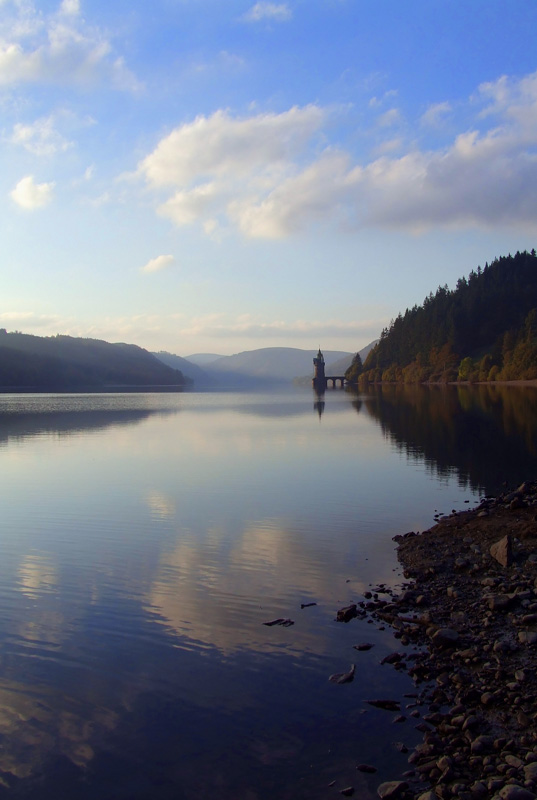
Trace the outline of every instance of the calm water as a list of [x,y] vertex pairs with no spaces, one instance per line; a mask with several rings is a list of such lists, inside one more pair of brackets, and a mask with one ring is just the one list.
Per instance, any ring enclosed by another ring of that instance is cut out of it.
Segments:
[[[537,395],[535,389],[433,389],[390,387],[361,396],[330,390],[321,403],[307,390],[278,394],[164,394],[0,396],[1,529],[0,596],[0,797],[132,798],[152,800],[189,798],[323,798],[352,783],[362,798],[374,797],[377,784],[406,770],[406,759],[392,746],[395,739],[411,745],[420,739],[411,722],[394,726],[391,714],[366,706],[365,699],[400,696],[411,688],[408,678],[378,661],[397,646],[390,632],[356,620],[347,625],[333,622],[337,608],[361,597],[371,583],[401,584],[392,536],[432,525],[434,512],[465,508],[483,494],[536,475]],[[327,682],[330,673],[347,670],[356,661],[358,680],[342,687]],[[262,623],[278,616],[295,620],[293,627],[266,627]],[[375,763],[379,772],[373,777],[355,772],[356,763]],[[367,654],[351,647],[364,640],[376,644]]]

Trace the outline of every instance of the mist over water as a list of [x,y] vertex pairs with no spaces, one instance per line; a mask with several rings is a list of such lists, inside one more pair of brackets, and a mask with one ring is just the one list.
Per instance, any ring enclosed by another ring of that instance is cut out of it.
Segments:
[[[396,587],[402,581],[392,539],[395,534],[431,527],[434,513],[466,508],[484,494],[532,476],[537,438],[537,395],[533,389],[386,387],[357,396],[336,389],[319,398],[303,390],[270,395],[228,393],[0,396],[0,438],[2,522],[0,572],[0,796],[108,798],[322,798],[333,779],[373,798],[377,784],[404,771],[407,761],[391,744],[396,739],[411,745],[420,739],[411,722],[394,727],[390,713],[365,706],[368,698],[399,696],[412,688],[409,679],[378,661],[397,646],[390,632],[356,620],[346,625],[334,622],[336,610],[381,581]],[[355,661],[359,679],[344,687],[327,683],[329,674],[346,670]],[[357,775],[355,765],[362,761],[377,765],[376,776]],[[294,619],[293,627],[266,627],[261,623],[279,617]],[[351,647],[364,640],[375,644],[367,654]]]

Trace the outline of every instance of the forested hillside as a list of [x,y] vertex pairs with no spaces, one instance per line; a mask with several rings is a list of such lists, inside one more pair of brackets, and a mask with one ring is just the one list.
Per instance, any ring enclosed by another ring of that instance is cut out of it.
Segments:
[[421,306],[416,306],[399,315],[383,333],[363,365],[354,363],[347,377],[352,381],[442,382],[460,380],[479,381],[529,379],[537,379],[537,255],[534,250],[500,258],[470,273],[468,278],[460,278],[455,289],[440,287],[426,298]]
[[40,337],[15,332],[9,333],[0,328],[0,390],[55,391],[101,390],[140,387],[185,387],[189,382],[180,371],[166,366],[143,348],[127,344],[112,344],[100,340],[77,338],[68,336]]

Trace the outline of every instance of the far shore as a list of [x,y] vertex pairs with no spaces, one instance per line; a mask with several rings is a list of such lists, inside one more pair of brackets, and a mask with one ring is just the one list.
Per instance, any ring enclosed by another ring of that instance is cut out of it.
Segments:
[[[414,383],[410,382],[406,383],[403,381],[366,381],[367,385],[378,386],[376,385],[411,386],[417,385],[426,386],[517,386],[537,386],[537,379],[531,379],[529,380],[510,380],[506,381],[502,380],[494,381],[451,381],[447,382],[439,381],[420,382]],[[352,388],[364,388],[357,384],[351,384],[347,383],[345,387]]]

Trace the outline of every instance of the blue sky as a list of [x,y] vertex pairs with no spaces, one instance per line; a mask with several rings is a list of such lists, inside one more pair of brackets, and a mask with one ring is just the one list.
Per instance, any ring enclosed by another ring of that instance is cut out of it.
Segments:
[[1,327],[42,335],[61,333],[130,342],[183,355],[199,352],[230,353],[271,346],[357,350],[373,340],[398,312],[423,301],[426,294],[500,255],[537,246],[537,4],[523,0],[295,0],[268,2],[245,0],[90,0],[0,0],[0,223]]

